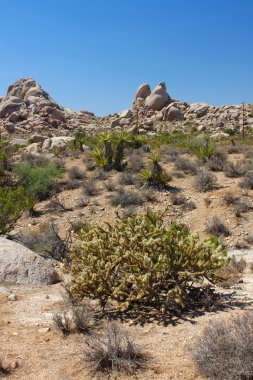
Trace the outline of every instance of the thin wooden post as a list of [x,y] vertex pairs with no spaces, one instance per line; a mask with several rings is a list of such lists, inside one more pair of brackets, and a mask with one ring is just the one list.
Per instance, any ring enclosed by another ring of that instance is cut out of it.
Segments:
[[243,126],[242,124],[243,138],[244,141],[245,137],[245,102],[243,102],[242,105],[243,106],[242,111],[242,118],[243,116],[242,122]]

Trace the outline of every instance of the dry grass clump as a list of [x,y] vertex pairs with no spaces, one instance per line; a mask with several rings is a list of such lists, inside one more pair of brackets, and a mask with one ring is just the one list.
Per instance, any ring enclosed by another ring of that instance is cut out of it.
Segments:
[[85,171],[77,166],[73,166],[69,169],[68,174],[68,176],[71,181],[76,180],[80,180],[84,178],[85,178]]
[[113,182],[113,180],[109,178],[109,179],[104,182],[104,186],[107,191],[111,192],[116,190],[117,186],[115,182],[114,180]]
[[251,189],[252,191],[253,187],[253,172],[250,172],[246,174],[244,178],[240,181],[239,186],[242,188]]
[[226,176],[226,177],[231,178],[236,178],[240,177],[244,175],[245,171],[241,164],[237,163],[235,164],[231,162],[227,162],[227,163],[224,168],[224,172]]
[[84,360],[89,365],[91,373],[95,374],[95,373],[100,372],[109,374],[113,372],[118,373],[122,372],[132,376],[134,376],[137,370],[146,368],[147,356],[135,343],[130,337],[127,332],[115,324],[113,323],[108,325],[103,334],[93,334],[85,337],[84,346]]
[[229,206],[229,205],[233,205],[237,203],[239,199],[239,197],[232,192],[231,191],[227,191],[223,194],[222,198],[225,204]]
[[229,288],[234,285],[238,283],[240,280],[243,272],[246,267],[246,262],[243,258],[237,259],[233,256],[229,264],[225,267],[219,270],[219,274],[221,278],[219,285],[220,286],[224,288]]
[[196,363],[199,373],[209,379],[216,380],[235,380],[248,378],[240,376],[250,371],[253,371],[253,363],[252,359],[253,347],[253,315],[252,311],[241,311],[239,315],[230,317],[224,320],[216,319],[208,323],[201,336],[196,338],[192,353]]
[[197,191],[201,192],[205,192],[211,190],[213,190],[216,186],[217,188],[217,177],[212,173],[211,172],[199,171],[195,179],[194,185]]
[[131,172],[138,173],[143,169],[144,165],[143,155],[144,153],[143,151],[135,150],[127,159],[128,165],[127,167]]
[[119,184],[124,186],[127,185],[133,185],[135,183],[136,179],[134,175],[130,172],[125,172],[121,174],[119,178]]
[[20,364],[16,361],[11,361],[0,354],[0,377],[6,377],[12,373],[14,369],[16,369],[19,365]]
[[174,164],[176,169],[181,171],[187,174],[191,174],[194,175],[197,173],[198,169],[198,165],[194,162],[182,157],[179,157],[175,159]]
[[205,229],[207,233],[211,234],[218,237],[224,236],[225,237],[229,236],[231,233],[228,227],[217,217],[213,217],[207,224]]
[[218,150],[214,152],[213,156],[209,159],[207,164],[210,170],[215,171],[223,171],[225,166],[227,162],[227,154],[223,152]]
[[83,182],[82,188],[82,192],[83,190],[84,195],[89,196],[94,196],[97,192],[97,180],[94,178],[90,178]]
[[110,202],[112,206],[116,206],[127,207],[132,205],[135,206],[141,205],[145,202],[144,201],[143,197],[138,194],[137,192],[124,190],[123,188],[122,188],[118,190],[115,195],[114,195],[110,198]]
[[89,303],[81,303],[83,304],[72,305],[68,311],[62,313],[58,313],[54,314],[53,319],[54,322],[57,327],[65,336],[71,333],[76,332],[86,334],[90,333],[94,329],[95,321],[94,311]]

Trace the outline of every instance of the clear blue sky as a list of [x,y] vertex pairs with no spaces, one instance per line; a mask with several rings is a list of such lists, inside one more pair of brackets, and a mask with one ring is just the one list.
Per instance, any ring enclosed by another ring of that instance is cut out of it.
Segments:
[[8,85],[23,77],[33,77],[59,103],[74,110],[85,109],[103,115],[120,111],[130,106],[135,92],[140,83],[147,82],[153,87],[157,82],[165,81],[169,93],[172,97],[191,102],[204,101],[213,104],[237,104],[243,101],[253,104],[253,0],[86,0],[0,0],[0,95],[5,95]]

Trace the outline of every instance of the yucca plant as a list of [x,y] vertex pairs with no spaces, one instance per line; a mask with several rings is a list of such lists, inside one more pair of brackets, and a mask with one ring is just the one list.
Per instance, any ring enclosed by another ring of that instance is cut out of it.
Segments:
[[163,186],[165,185],[172,179],[170,175],[166,173],[160,164],[160,157],[157,155],[152,155],[151,158],[152,163],[150,168],[143,169],[141,172],[141,176],[148,184],[153,185]]
[[216,149],[216,145],[214,140],[210,135],[209,133],[205,133],[203,139],[197,140],[192,141],[190,144],[190,148],[199,160],[206,161],[211,158],[214,154]]

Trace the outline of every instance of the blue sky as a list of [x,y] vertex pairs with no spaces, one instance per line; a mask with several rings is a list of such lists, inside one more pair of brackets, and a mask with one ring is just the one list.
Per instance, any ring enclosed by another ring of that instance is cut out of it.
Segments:
[[33,77],[59,103],[74,110],[85,109],[103,115],[120,111],[130,106],[135,92],[139,84],[146,82],[153,86],[162,81],[166,82],[168,91],[171,97],[190,102],[203,101],[213,104],[237,104],[243,101],[253,104],[253,0],[97,0],[0,0],[0,95],[5,95],[8,85],[23,77]]

